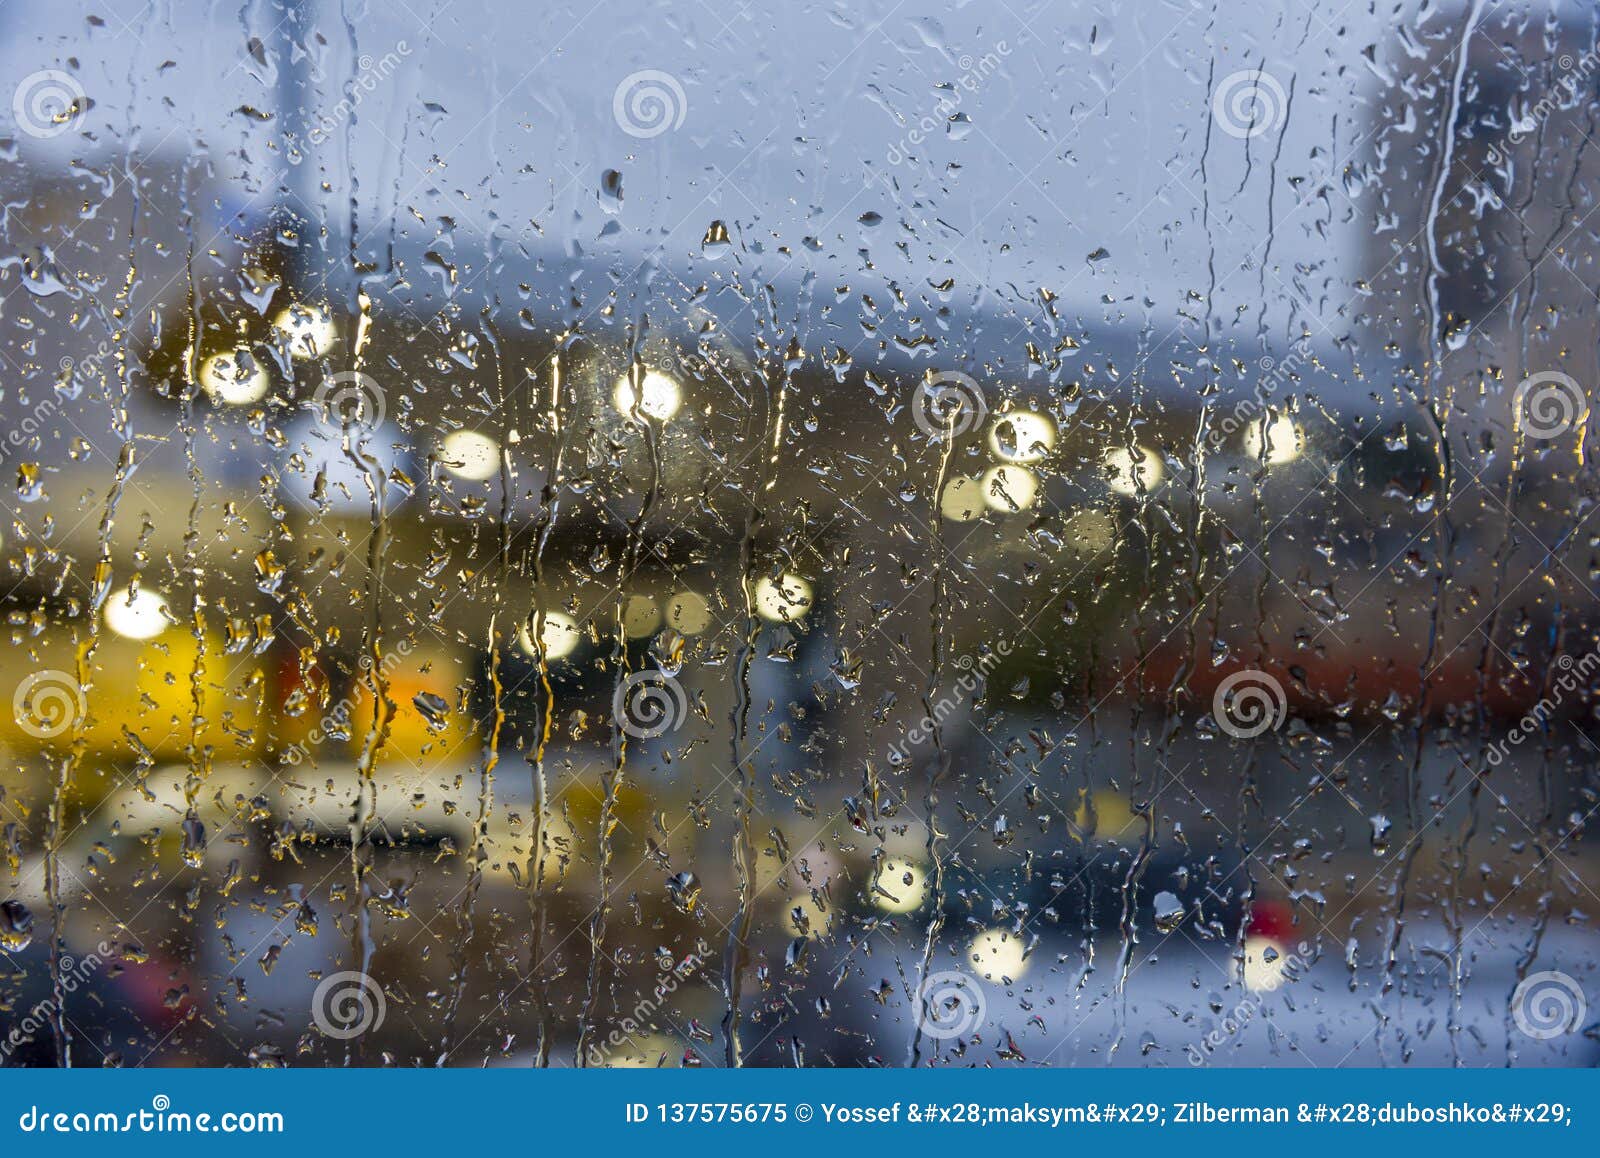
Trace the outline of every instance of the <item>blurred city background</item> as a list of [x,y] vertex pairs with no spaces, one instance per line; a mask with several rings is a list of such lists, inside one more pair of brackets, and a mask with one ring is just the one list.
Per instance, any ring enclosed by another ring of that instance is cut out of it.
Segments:
[[1600,345],[1600,8],[1564,2],[1138,4],[586,3],[7,0],[0,8],[0,420],[6,656],[0,717],[0,1065],[797,1066],[1595,1065],[1600,720],[1600,478],[1588,452]]

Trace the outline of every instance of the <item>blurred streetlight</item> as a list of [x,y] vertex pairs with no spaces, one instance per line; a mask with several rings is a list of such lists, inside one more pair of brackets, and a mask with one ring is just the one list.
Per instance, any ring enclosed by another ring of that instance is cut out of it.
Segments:
[[757,582],[754,594],[755,609],[761,618],[774,622],[791,622],[804,617],[810,609],[813,595],[811,584],[801,577],[785,572],[777,581],[764,577]]
[[986,978],[1001,977],[1015,980],[1027,969],[1026,946],[1022,938],[1014,932],[1000,929],[989,929],[978,935],[971,943],[968,950],[968,957],[979,973]]
[[668,625],[684,635],[698,635],[709,627],[712,621],[710,609],[705,599],[694,591],[685,590],[674,593],[668,601],[665,614]]
[[1288,415],[1280,412],[1270,411],[1262,419],[1250,423],[1245,430],[1245,449],[1248,459],[1254,462],[1261,461],[1264,444],[1266,451],[1265,461],[1269,465],[1282,465],[1296,460],[1304,453],[1304,429]]
[[983,475],[980,485],[983,500],[992,510],[1002,513],[1015,513],[1030,508],[1036,501],[1039,488],[1038,478],[1026,467],[1012,465],[991,468]]
[[991,427],[988,436],[988,444],[992,454],[1003,462],[1021,464],[1037,462],[1045,457],[1056,446],[1057,432],[1054,421],[1046,416],[1028,411],[1020,411],[999,416]]
[[467,481],[484,481],[498,473],[500,462],[500,446],[494,438],[475,431],[457,430],[446,436],[439,446],[439,460],[449,472]]
[[141,640],[151,639],[161,634],[169,624],[166,612],[166,602],[158,593],[145,589],[124,588],[111,596],[105,605],[104,616],[107,627],[113,632],[126,638]]
[[910,859],[890,858],[883,861],[874,879],[871,902],[881,910],[893,913],[909,913],[921,908],[926,894],[926,873],[920,865]]
[[1142,446],[1137,448],[1139,458],[1136,464],[1133,453],[1125,447],[1114,448],[1107,452],[1103,460],[1108,487],[1115,492],[1130,497],[1154,491],[1164,480],[1164,466],[1161,459],[1154,451]]
[[968,522],[982,517],[986,507],[981,486],[977,479],[966,475],[955,475],[947,481],[940,499],[940,512],[943,517],[955,522]]
[[248,350],[238,349],[214,354],[205,359],[200,368],[199,382],[208,395],[216,401],[228,405],[247,405],[258,401],[267,395],[271,388],[271,379],[264,364],[255,358]]
[[320,357],[330,349],[338,329],[330,311],[324,307],[295,304],[280,310],[272,324],[287,340],[290,356],[298,360]]
[[666,422],[674,416],[682,404],[681,390],[676,381],[661,371],[647,369],[642,373],[640,390],[636,393],[632,376],[626,374],[617,379],[613,391],[613,403],[618,412],[624,415],[633,413],[636,400],[638,412],[655,421]]
[[[572,617],[557,611],[550,611],[545,614],[541,631],[541,638],[546,659],[552,661],[565,658],[577,648],[581,635],[578,625]],[[519,630],[519,644],[527,654],[537,657],[539,652],[525,623]]]

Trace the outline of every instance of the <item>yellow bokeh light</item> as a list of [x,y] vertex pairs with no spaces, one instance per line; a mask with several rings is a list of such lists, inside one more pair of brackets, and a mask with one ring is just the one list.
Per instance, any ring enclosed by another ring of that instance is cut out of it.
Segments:
[[993,510],[1002,513],[1015,513],[1033,507],[1038,495],[1039,483],[1033,472],[1022,466],[1009,465],[991,468],[982,477],[980,487],[984,502]]
[[500,445],[494,438],[475,431],[457,430],[446,436],[439,446],[439,459],[448,471],[460,478],[471,481],[484,481],[494,476],[500,468]]
[[630,638],[642,638],[653,634],[661,624],[661,611],[654,598],[645,594],[635,594],[628,597],[623,608],[623,624],[626,635]]
[[954,475],[946,484],[940,499],[940,509],[942,517],[957,522],[968,522],[980,518],[985,512],[986,508],[980,483],[977,479],[964,475]]
[[158,637],[169,625],[165,600],[155,592],[143,588],[135,592],[130,588],[124,588],[110,596],[104,607],[104,616],[107,627],[116,634],[132,639],[143,640]]
[[697,635],[705,631],[711,624],[712,618],[709,606],[703,597],[692,591],[685,590],[673,594],[667,602],[665,617],[668,625],[684,635]]
[[271,379],[265,366],[247,351],[240,349],[211,355],[202,363],[199,373],[200,384],[210,397],[221,403],[229,405],[246,405],[260,400],[270,392]]
[[832,913],[821,906],[811,893],[795,893],[785,908],[785,931],[800,936],[802,925],[795,920],[795,911],[799,909],[799,914],[804,924],[804,936],[816,941],[827,936],[831,929]]
[[926,874],[922,866],[907,858],[887,858],[881,864],[874,879],[871,901],[880,910],[893,913],[908,913],[921,909],[926,895]]
[[1118,447],[1108,451],[1103,460],[1107,484],[1111,490],[1129,497],[1133,497],[1156,490],[1164,480],[1165,470],[1161,458],[1153,451],[1144,447],[1137,447],[1139,458],[1136,464],[1133,453],[1125,447]]
[[810,583],[801,577],[785,572],[777,581],[764,577],[757,582],[754,593],[755,610],[762,618],[772,622],[791,622],[803,618],[808,612],[812,604],[813,592]]
[[1037,462],[1045,457],[1054,449],[1057,439],[1056,424],[1049,417],[1028,411],[1020,411],[999,416],[990,428],[987,441],[991,452],[996,458],[1008,463],[1021,464]]
[[[1282,465],[1296,460],[1304,453],[1304,429],[1288,415],[1278,412],[1270,412],[1263,419],[1251,422],[1245,429],[1245,453],[1252,462],[1261,461],[1264,442],[1267,465]],[[1263,441],[1263,427],[1266,437]]]
[[1113,545],[1116,534],[1116,524],[1103,512],[1096,509],[1085,509],[1077,512],[1068,520],[1067,527],[1070,549],[1079,554],[1097,555]]
[[[650,419],[660,422],[670,421],[682,405],[682,390],[674,379],[660,371],[647,369],[643,372],[637,411]],[[613,404],[619,413],[627,415],[633,413],[636,397],[633,379],[630,375],[624,375],[616,381],[613,391]]]
[[[565,658],[576,649],[581,639],[581,632],[575,620],[562,612],[550,611],[545,614],[541,635],[547,660],[553,661]],[[536,657],[538,653],[525,622],[519,631],[519,643],[525,652]]]
[[1007,930],[991,929],[979,934],[969,945],[968,956],[975,970],[983,977],[990,980],[1018,978],[1027,968],[1025,941],[1016,934]]
[[298,360],[323,356],[331,348],[337,329],[330,311],[326,307],[298,305],[287,306],[275,316],[273,325],[286,339],[291,357]]

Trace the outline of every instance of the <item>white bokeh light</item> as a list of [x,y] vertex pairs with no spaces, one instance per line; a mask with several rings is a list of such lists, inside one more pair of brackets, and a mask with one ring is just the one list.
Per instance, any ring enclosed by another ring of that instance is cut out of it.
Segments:
[[1008,463],[1023,464],[1036,462],[1044,458],[1054,449],[1057,439],[1056,424],[1049,417],[1028,411],[1019,411],[998,416],[988,432],[988,443],[991,453],[997,458]]
[[[1253,421],[1246,427],[1244,442],[1246,456],[1253,462],[1260,462],[1265,441],[1267,465],[1283,465],[1297,460],[1304,452],[1304,430],[1291,416],[1271,410],[1263,419]],[[1263,441],[1263,427],[1267,436]]]
[[498,472],[500,464],[500,445],[494,438],[475,431],[459,430],[448,434],[440,444],[438,457],[443,466],[455,476],[470,481],[483,481],[492,477]]
[[798,620],[807,614],[812,604],[813,592],[810,583],[801,577],[785,572],[777,581],[765,576],[756,583],[754,594],[755,609],[762,618],[774,622],[786,622]]
[[[647,369],[642,374],[638,412],[659,423],[669,421],[682,406],[682,391],[674,379],[660,371]],[[636,399],[634,384],[631,375],[624,375],[616,380],[613,391],[613,403],[618,412],[624,415],[632,414]]]
[[271,379],[265,365],[245,350],[234,350],[211,355],[202,363],[199,373],[200,384],[211,398],[226,405],[246,405],[263,399],[271,390]]
[[1103,463],[1107,485],[1112,491],[1130,497],[1136,497],[1142,493],[1149,493],[1159,488],[1165,477],[1165,470],[1161,458],[1147,447],[1137,447],[1139,458],[1136,465],[1133,453],[1125,447],[1116,447],[1106,453]]
[[319,306],[291,305],[280,311],[273,320],[273,326],[286,340],[291,357],[300,360],[323,356],[330,349],[338,330],[329,309]]
[[[576,649],[582,637],[578,624],[570,615],[557,611],[550,611],[545,614],[541,632],[546,659],[552,661],[564,659]],[[526,622],[519,630],[519,644],[527,654],[537,657],[538,649],[534,644]]]
[[157,637],[171,624],[166,613],[166,601],[156,592],[141,588],[136,592],[129,588],[124,588],[109,596],[104,608],[104,616],[107,627],[113,632],[126,638],[143,640]]
[[1025,467],[1012,465],[990,468],[979,481],[983,500],[991,510],[1002,513],[1016,513],[1032,507],[1037,499],[1039,487],[1037,476]]
[[1246,988],[1254,992],[1263,992],[1277,989],[1286,979],[1286,968],[1290,961],[1283,946],[1271,939],[1263,936],[1251,936],[1246,939],[1243,949],[1242,980]]
[[872,891],[872,903],[881,910],[893,913],[909,913],[921,908],[926,895],[926,874],[921,865],[907,858],[891,857],[883,861],[876,874]]

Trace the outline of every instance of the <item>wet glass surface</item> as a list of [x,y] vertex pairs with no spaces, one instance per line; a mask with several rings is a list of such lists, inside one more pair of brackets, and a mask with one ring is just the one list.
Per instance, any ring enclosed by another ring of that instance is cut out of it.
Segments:
[[0,719],[0,1057],[6,1065],[805,1066],[1594,1065],[1597,771],[1600,605],[1592,431],[1599,366],[1600,16],[1581,4],[1219,5],[573,4],[536,12],[485,3],[42,4],[0,8],[9,115],[0,129],[0,506],[6,636]]

